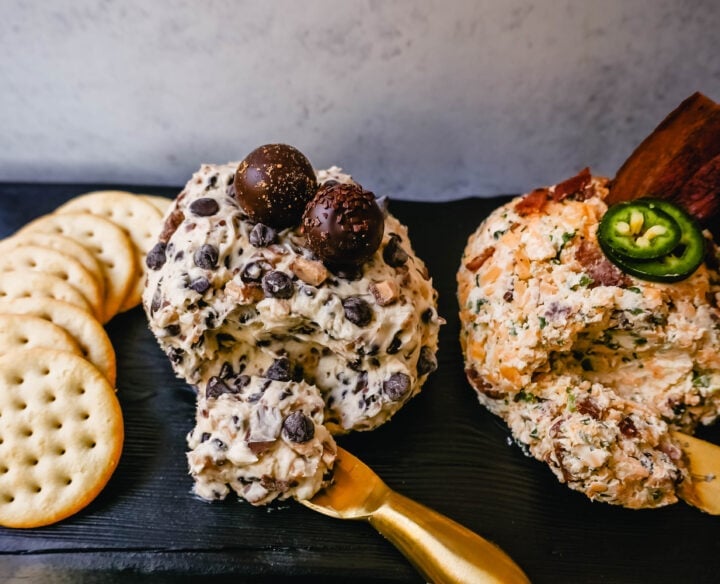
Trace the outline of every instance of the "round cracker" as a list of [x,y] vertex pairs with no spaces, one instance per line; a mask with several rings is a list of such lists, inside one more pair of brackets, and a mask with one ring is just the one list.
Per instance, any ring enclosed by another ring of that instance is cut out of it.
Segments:
[[101,266],[95,256],[87,249],[72,239],[58,234],[53,234],[37,232],[29,232],[15,235],[0,242],[0,253],[13,248],[23,245],[38,245],[56,250],[72,257],[78,261],[94,276],[101,288],[101,292],[104,298],[104,280]]
[[48,248],[32,245],[23,245],[15,248],[4,254],[0,254],[0,273],[11,271],[30,271],[48,273],[62,279],[79,291],[91,306],[95,315],[101,318],[103,307],[103,299],[100,286],[91,273],[86,270],[77,260],[58,251]]
[[38,232],[60,234],[72,238],[92,252],[101,264],[105,281],[105,303],[102,322],[106,322],[115,315],[137,278],[136,266],[137,262],[131,241],[123,231],[111,221],[89,213],[62,213],[42,216],[25,226],[19,233]]
[[123,417],[115,392],[98,370],[85,360],[71,353],[40,348],[15,351],[0,357],[0,525],[17,528],[31,528],[55,523],[77,512],[89,504],[106,485],[120,459],[124,437]]
[[67,331],[76,341],[84,357],[94,365],[107,379],[111,386],[115,387],[116,377],[116,355],[110,340],[105,330],[100,323],[87,312],[65,302],[47,299],[26,298],[16,300],[0,301],[0,313],[11,314],[25,314],[39,317],[51,322]]
[[141,197],[145,200],[150,203],[164,215],[172,203],[173,199],[169,198],[163,196],[155,195],[142,194]]
[[14,350],[35,348],[40,347],[70,352],[82,357],[79,345],[67,331],[49,321],[33,316],[21,314],[0,314],[0,355]]
[[147,253],[155,243],[162,224],[162,214],[155,207],[140,196],[122,191],[94,191],[74,198],[57,209],[56,213],[73,213],[84,212],[100,216],[113,222],[125,232],[131,240],[134,246],[136,254],[136,280],[128,295],[124,300],[118,311],[123,312],[140,304],[144,283],[145,268],[144,259]]
[[12,300],[26,298],[32,298],[51,299],[63,301],[78,307],[87,312],[95,319],[95,315],[92,308],[84,297],[77,289],[61,278],[44,272],[22,271],[6,271],[0,275],[0,300]]

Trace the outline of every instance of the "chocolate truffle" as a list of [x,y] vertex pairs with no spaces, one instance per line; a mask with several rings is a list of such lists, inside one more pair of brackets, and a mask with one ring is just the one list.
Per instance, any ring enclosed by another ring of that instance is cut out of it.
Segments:
[[317,182],[314,170],[305,156],[292,146],[281,144],[268,144],[253,150],[239,165],[234,178],[234,189],[239,203],[252,221],[263,223],[277,229],[281,229],[299,224],[306,205],[314,195],[317,188]]
[[378,248],[382,240],[384,229],[384,219],[382,211],[376,202],[373,194],[356,184],[343,184],[331,181],[322,185],[307,207],[303,216],[303,227],[308,247],[324,262],[331,266],[358,265],[369,259]]

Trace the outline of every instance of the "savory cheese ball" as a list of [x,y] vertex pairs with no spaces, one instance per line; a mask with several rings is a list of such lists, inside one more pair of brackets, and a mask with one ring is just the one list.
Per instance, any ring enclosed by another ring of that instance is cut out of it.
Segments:
[[[235,375],[270,378],[292,390],[292,384],[303,382],[303,394],[322,401],[325,410],[315,420],[316,427],[324,427],[334,435],[356,430],[369,430],[388,420],[401,406],[418,393],[428,374],[435,369],[439,319],[436,308],[436,293],[424,264],[412,251],[406,228],[388,213],[384,213],[384,230],[379,247],[366,261],[352,268],[329,268],[308,247],[299,225],[279,230],[250,220],[234,193],[233,180],[238,163],[222,165],[202,165],[166,213],[165,226],[157,244],[147,256],[148,276],[143,301],[151,329],[179,376],[198,388],[200,410],[210,380]],[[355,184],[349,176],[335,168],[317,172],[318,183]],[[282,465],[269,466],[278,485],[287,481]],[[195,452],[208,448],[198,444],[197,429],[191,435],[191,445]],[[323,476],[331,462],[317,466],[316,476]],[[313,488],[295,492],[301,499],[313,495]],[[267,497],[252,495],[251,501],[267,502]],[[275,449],[268,449],[264,456],[275,456]],[[224,409],[241,406],[224,402]],[[198,487],[198,493],[205,497],[208,491]],[[248,497],[245,487],[238,494]]]
[[633,508],[654,507],[676,502],[679,482],[690,480],[680,450],[667,431],[671,427],[690,433],[699,424],[710,424],[717,418],[720,401],[720,279],[716,270],[718,249],[709,242],[708,259],[687,279],[669,284],[644,281],[623,273],[603,255],[596,237],[599,222],[606,210],[607,179],[582,174],[567,182],[517,198],[494,211],[469,239],[458,274],[461,333],[467,376],[483,405],[507,422],[516,440],[533,456],[547,463],[560,481],[594,499]]

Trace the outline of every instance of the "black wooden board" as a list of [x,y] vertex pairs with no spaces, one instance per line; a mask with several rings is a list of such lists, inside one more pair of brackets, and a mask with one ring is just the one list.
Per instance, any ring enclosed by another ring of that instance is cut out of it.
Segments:
[[[583,582],[712,582],[720,577],[720,521],[682,503],[661,510],[633,511],[593,502],[559,484],[544,465],[523,455],[517,446],[510,444],[505,426],[480,407],[465,379],[459,347],[455,273],[465,240],[478,224],[504,197],[440,203],[391,202],[391,211],[408,226],[416,251],[427,263],[440,295],[439,313],[448,321],[441,331],[439,365],[422,392],[390,422],[374,432],[347,436],[338,441],[374,468],[392,488],[451,517],[501,546],[521,565],[534,582],[570,583]],[[367,524],[341,521],[318,515],[291,501],[259,509],[233,499],[210,504],[193,497],[185,460],[185,436],[193,424],[194,395],[174,374],[148,330],[140,308],[113,319],[107,326],[118,358],[118,395],[124,411],[126,438],[122,459],[106,489],[82,512],[56,525],[32,530],[0,529],[0,582],[193,582],[212,576],[216,582],[271,582],[291,580],[362,582],[418,582],[422,581],[405,559]],[[0,184],[0,237],[5,237],[34,217],[49,212],[71,196],[98,188],[124,188],[93,185]],[[129,190],[174,196],[178,189],[125,187]],[[704,435],[720,443],[717,430]]]

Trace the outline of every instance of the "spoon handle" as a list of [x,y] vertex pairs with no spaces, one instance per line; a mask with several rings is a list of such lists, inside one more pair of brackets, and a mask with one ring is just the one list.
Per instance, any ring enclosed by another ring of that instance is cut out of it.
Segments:
[[385,502],[369,516],[369,522],[373,527],[395,545],[430,583],[496,583],[501,584],[528,583],[529,579],[512,559],[498,547],[466,528],[446,517],[389,489]]

